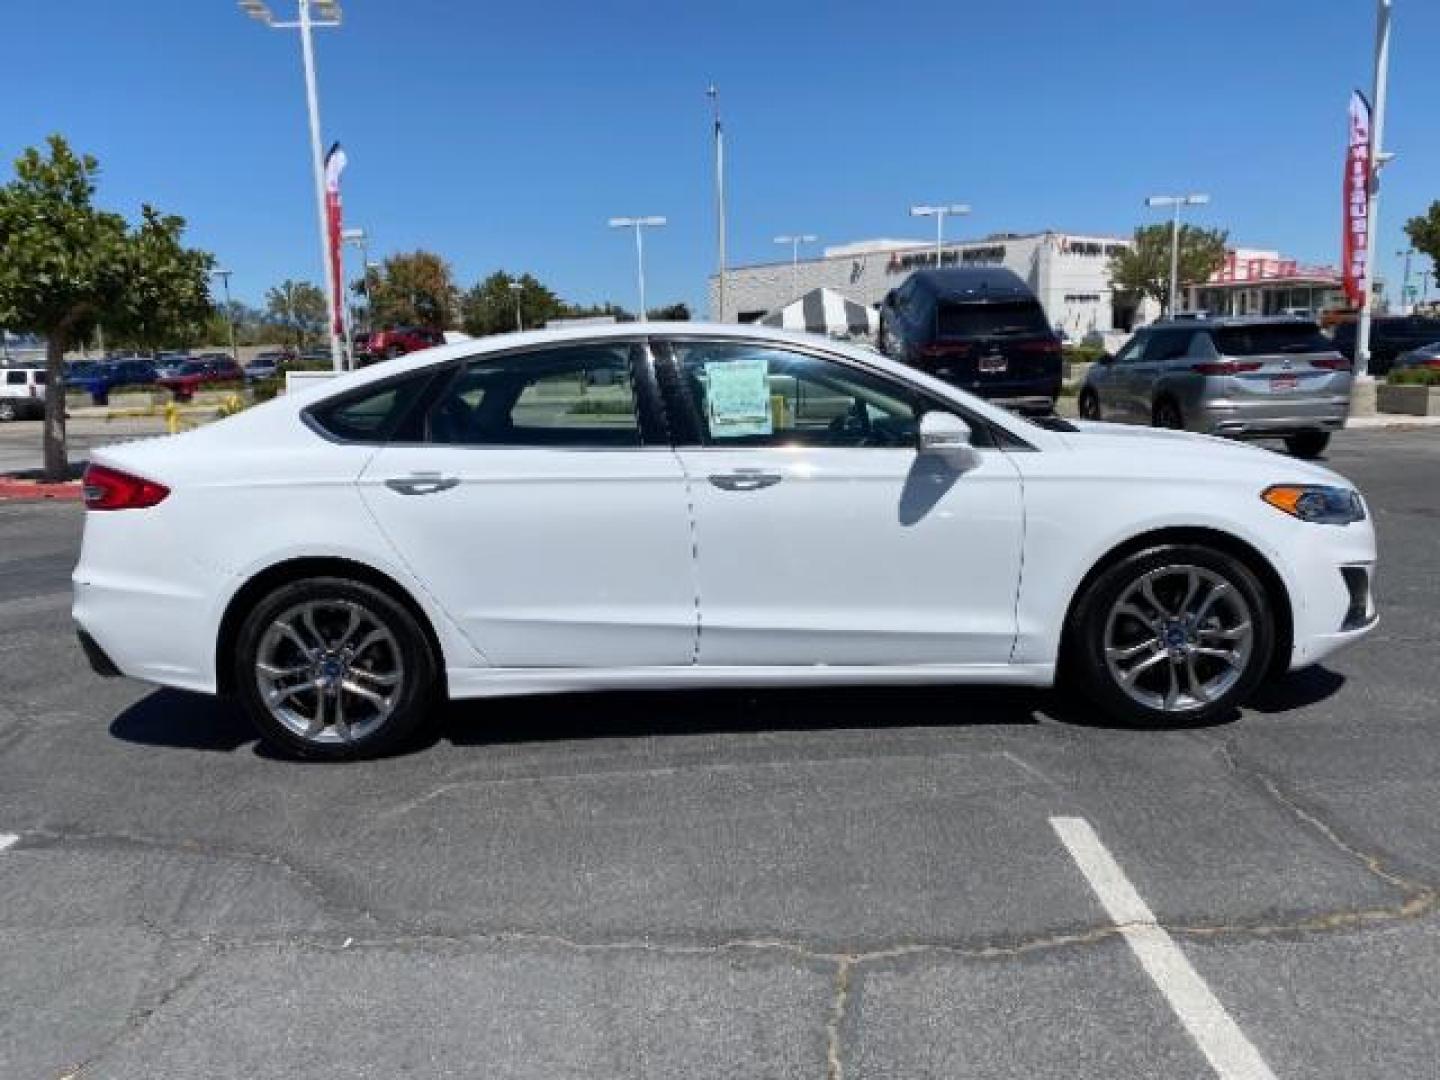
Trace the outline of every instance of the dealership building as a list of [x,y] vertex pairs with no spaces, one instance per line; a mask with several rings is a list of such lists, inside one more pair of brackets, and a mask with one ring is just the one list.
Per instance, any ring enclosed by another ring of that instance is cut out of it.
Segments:
[[[1032,288],[1042,305],[1052,326],[1078,341],[1088,334],[1124,330],[1157,317],[1152,303],[1117,297],[1111,286],[1109,266],[1111,255],[1132,245],[1132,241],[1117,237],[1047,231],[1027,234],[998,233],[979,240],[948,242],[942,247],[941,267],[1003,267],[1013,271]],[[717,278],[709,278],[709,309],[723,321],[752,322],[817,288],[828,288],[865,306],[879,305],[889,291],[899,286],[912,271],[936,266],[936,246],[912,240],[881,239],[828,247],[819,258],[729,268],[726,274],[725,310],[720,312]]]

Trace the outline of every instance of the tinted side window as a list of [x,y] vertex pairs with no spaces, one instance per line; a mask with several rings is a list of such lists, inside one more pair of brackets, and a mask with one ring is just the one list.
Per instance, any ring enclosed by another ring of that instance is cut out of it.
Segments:
[[1130,364],[1142,361],[1146,356],[1151,335],[1144,333],[1137,333],[1120,349],[1115,358],[1116,364]]
[[331,436],[348,442],[381,443],[391,438],[426,389],[435,373],[430,369],[377,387],[366,388],[314,407],[308,413],[311,421]]
[[6,385],[26,385],[26,373],[23,371],[10,371],[6,373]]
[[1195,331],[1185,330],[1156,331],[1144,358],[1150,362],[1161,362],[1185,356],[1189,353],[1191,341]]
[[467,365],[440,395],[428,413],[429,441],[448,444],[617,448],[636,447],[642,443],[631,373],[631,346],[628,342],[570,347],[478,359]]
[[1271,354],[1333,352],[1334,344],[1321,333],[1314,323],[1282,323],[1220,328],[1214,331],[1214,340],[1217,351],[1224,356],[1241,357]]
[[920,401],[908,387],[841,363],[760,344],[724,342],[704,343],[678,342],[673,347],[690,403],[699,415],[699,431],[705,444],[713,446],[768,447],[797,446],[830,447],[913,447]]

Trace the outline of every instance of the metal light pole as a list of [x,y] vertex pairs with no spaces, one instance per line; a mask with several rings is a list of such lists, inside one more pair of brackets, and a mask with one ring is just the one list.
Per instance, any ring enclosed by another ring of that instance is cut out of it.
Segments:
[[1369,379],[1370,344],[1373,300],[1372,282],[1374,277],[1378,213],[1380,169],[1394,156],[1382,150],[1387,89],[1391,11],[1391,0],[1377,0],[1377,20],[1374,69],[1373,103],[1367,197],[1365,282],[1357,328],[1354,363],[1356,381]]
[[1407,306],[1409,299],[1409,282],[1411,275],[1411,261],[1416,249],[1410,248],[1403,251],[1396,251],[1395,256],[1404,258],[1401,298],[1401,307]]
[[915,217],[935,217],[937,229],[936,238],[936,269],[941,267],[944,236],[944,223],[947,216],[969,214],[972,208],[967,204],[951,204],[947,205],[918,205],[910,207],[910,216]]
[[1152,196],[1146,199],[1146,205],[1150,207],[1169,207],[1173,209],[1172,219],[1169,293],[1166,315],[1173,318],[1175,314],[1178,289],[1178,257],[1179,225],[1181,209],[1185,206],[1204,205],[1210,201],[1209,194],[1186,194],[1184,195],[1162,195]]
[[221,277],[223,285],[225,300],[225,306],[232,359],[238,365],[238,352],[236,341],[234,319],[229,286],[229,280],[233,271],[226,269],[212,271],[213,276]]
[[[364,229],[355,227],[341,230],[341,244],[350,244],[358,248],[362,257],[362,276],[366,286],[366,301],[367,319],[369,314],[368,237]],[[356,364],[353,340],[353,321],[344,283],[341,283],[342,308],[345,318],[346,342],[346,351],[352,367]]]
[[610,228],[633,228],[636,242],[638,290],[640,310],[637,317],[639,321],[645,321],[648,316],[645,293],[643,229],[647,227],[663,227],[668,223],[665,216],[646,216],[622,217],[608,219]]
[[516,326],[517,332],[523,332],[523,327],[521,303],[521,296],[524,286],[519,280],[511,280],[508,284],[515,301]]
[[[327,286],[327,300],[333,300],[337,286],[332,272],[330,242],[327,224],[324,170],[312,35],[312,29],[338,27],[341,23],[341,13],[338,0],[297,0],[298,18],[295,22],[277,23],[264,0],[239,0],[239,6],[250,17],[273,29],[297,29],[300,35],[306,88],[312,163],[324,273]],[[338,372],[344,369],[343,348],[332,319],[326,317],[334,370]],[[311,17],[312,4],[321,17],[317,20]]]
[[798,260],[799,247],[803,243],[813,243],[819,239],[815,234],[793,234],[774,237],[774,243],[783,245],[788,243],[792,248],[792,296],[797,298],[800,294]]
[[724,135],[721,119],[718,90],[712,83],[706,91],[712,103],[714,131],[716,211],[717,221],[718,303],[715,315],[716,321],[726,321],[726,280],[727,264],[726,249],[727,231],[725,185]]

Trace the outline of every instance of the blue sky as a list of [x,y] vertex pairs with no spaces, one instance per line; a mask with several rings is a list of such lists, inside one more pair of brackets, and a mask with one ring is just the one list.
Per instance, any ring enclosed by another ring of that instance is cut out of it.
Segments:
[[[1320,262],[1338,262],[1341,165],[1349,88],[1369,89],[1375,6],[1368,0],[1211,0],[1196,6],[1140,0],[1013,0],[1006,4],[765,1],[490,4],[459,0],[345,0],[345,28],[316,35],[324,135],[347,146],[346,218],[373,233],[376,254],[427,246],[449,258],[463,286],[496,268],[532,271],[570,300],[635,302],[632,240],[604,226],[612,214],[667,214],[671,225],[647,238],[649,302],[701,301],[714,258],[708,83],[720,86],[730,143],[731,263],[780,259],[775,234],[812,231],[829,244],[879,236],[929,236],[905,211],[915,201],[971,202],[960,235],[1049,228],[1124,234],[1151,216],[1141,202],[1152,191],[1203,190],[1214,200],[1197,221],[1229,228],[1234,241]],[[102,160],[101,201],[134,217],[142,200],[187,217],[192,239],[234,270],[234,293],[253,302],[282,277],[321,279],[297,38],[248,21],[229,0],[4,0],[0,154],[6,161],[55,130]],[[1440,81],[1433,76],[1440,7],[1431,0],[1397,0],[1387,144],[1400,156],[1387,172],[1382,211],[1383,271],[1395,278],[1402,220],[1440,197]],[[278,15],[293,11],[293,0],[270,0]]]

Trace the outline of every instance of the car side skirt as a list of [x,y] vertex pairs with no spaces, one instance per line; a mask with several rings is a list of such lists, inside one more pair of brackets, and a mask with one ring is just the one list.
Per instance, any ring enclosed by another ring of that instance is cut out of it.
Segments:
[[919,665],[897,666],[713,666],[616,668],[451,668],[446,672],[451,699],[460,699],[584,691],[635,689],[672,689],[718,687],[752,687],[756,688],[885,685],[978,685],[1048,687],[1054,683],[1054,664],[1029,664]]

